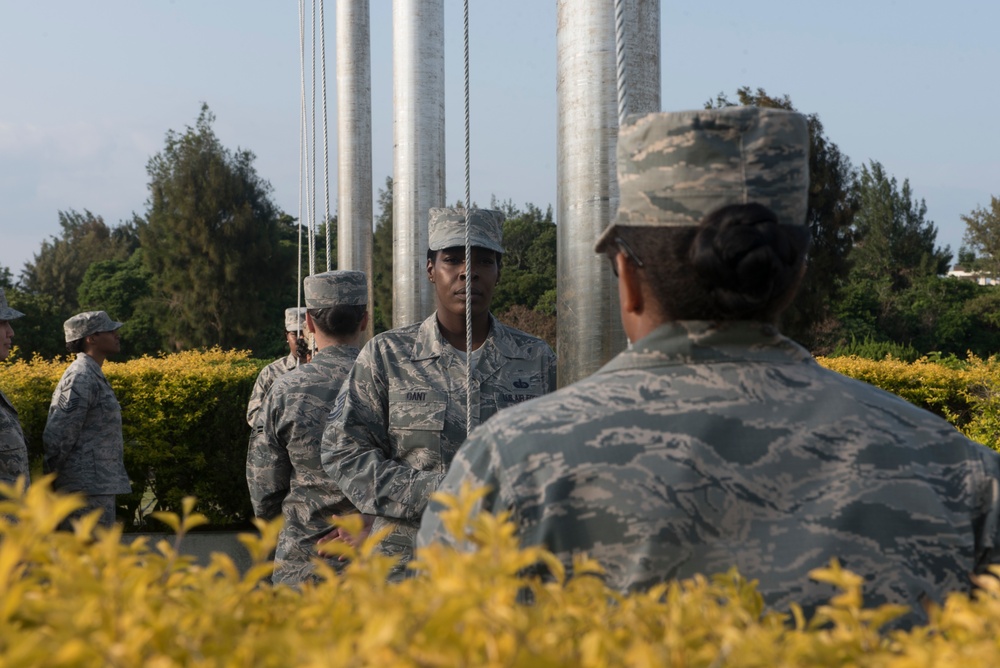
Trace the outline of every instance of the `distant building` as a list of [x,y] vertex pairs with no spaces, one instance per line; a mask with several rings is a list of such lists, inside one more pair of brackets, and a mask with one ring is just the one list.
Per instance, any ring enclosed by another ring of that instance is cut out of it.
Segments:
[[981,272],[965,270],[961,265],[955,265],[947,274],[947,276],[967,280],[973,281],[980,285],[1000,285],[1000,278],[989,276]]

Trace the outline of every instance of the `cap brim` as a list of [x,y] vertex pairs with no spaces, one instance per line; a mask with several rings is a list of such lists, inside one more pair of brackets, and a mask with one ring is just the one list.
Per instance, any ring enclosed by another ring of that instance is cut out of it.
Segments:
[[596,242],[594,247],[595,253],[603,253],[608,245],[612,242],[617,228],[617,223],[615,220],[606,228]]
[[17,319],[24,316],[25,314],[15,309],[8,307],[0,308],[0,320],[8,321]]
[[[473,248],[481,248],[499,253],[504,254],[505,250],[502,246],[487,239],[479,238],[475,238],[470,241]],[[430,248],[429,250],[435,252],[449,248],[465,247],[465,237],[448,239],[440,243],[438,248]]]

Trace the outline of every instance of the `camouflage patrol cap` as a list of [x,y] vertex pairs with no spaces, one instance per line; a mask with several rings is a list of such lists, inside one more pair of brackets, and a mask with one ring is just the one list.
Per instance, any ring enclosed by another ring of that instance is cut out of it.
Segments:
[[[465,210],[456,208],[432,208],[429,212],[429,250],[436,251],[459,246],[465,246],[466,240]],[[500,211],[473,208],[470,215],[471,235],[471,245],[501,253],[505,252],[502,245],[502,224],[506,216]]]
[[122,322],[113,321],[105,311],[90,311],[75,315],[65,321],[64,326],[65,342],[70,342],[82,339],[93,334],[116,330],[123,326]]
[[343,305],[368,305],[368,291],[366,277],[363,271],[349,270],[338,270],[325,272],[306,277],[304,281],[304,295],[307,308],[314,309],[328,308]]
[[779,224],[805,225],[809,177],[809,134],[805,117],[793,111],[752,107],[732,107],[722,109],[650,114],[631,117],[619,131],[617,157],[620,202],[617,217],[596,242],[595,250],[600,253],[613,238],[615,227],[669,227],[697,225],[707,214],[726,205],[759,203],[776,212]]
[[285,309],[285,326],[286,332],[293,332],[300,331],[305,329],[305,321],[306,307],[296,308],[294,307]]
[[13,320],[24,316],[25,314],[9,306],[3,289],[0,287],[0,320],[5,321]]

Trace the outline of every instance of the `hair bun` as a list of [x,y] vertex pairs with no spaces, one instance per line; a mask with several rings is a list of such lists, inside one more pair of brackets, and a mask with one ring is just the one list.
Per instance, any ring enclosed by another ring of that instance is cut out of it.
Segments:
[[736,318],[758,310],[775,296],[784,292],[796,279],[800,260],[799,253],[786,234],[787,229],[779,224],[773,211],[759,204],[726,206],[710,215],[699,229],[689,251],[689,260],[703,286],[717,301],[720,308],[730,313]]

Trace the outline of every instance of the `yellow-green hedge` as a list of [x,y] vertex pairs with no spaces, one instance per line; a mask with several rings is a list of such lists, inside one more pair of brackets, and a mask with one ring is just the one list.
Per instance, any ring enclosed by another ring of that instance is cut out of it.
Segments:
[[[244,524],[252,517],[245,480],[245,454],[249,432],[244,419],[246,404],[256,375],[266,362],[249,358],[246,352],[213,350],[187,352],[121,363],[107,362],[103,368],[122,405],[126,464],[136,492],[119,498],[126,529],[134,529],[134,517],[147,484],[153,491],[161,509],[179,512],[182,497],[195,494],[213,524]],[[1000,363],[994,357],[984,360],[972,356],[961,370],[925,360],[909,363],[893,360],[875,361],[851,357],[819,359],[825,367],[873,384],[946,417],[969,437],[1000,450]],[[35,467],[39,471],[42,448],[41,436],[53,390],[69,361],[37,359],[0,364],[0,386],[18,409]]]
[[[765,610],[753,584],[733,572],[681,581],[627,597],[607,590],[593,574],[599,566],[580,558],[576,578],[545,583],[518,575],[526,565],[544,560],[559,574],[558,564],[549,552],[518,548],[511,524],[486,514],[467,521],[474,493],[453,500],[449,525],[470,532],[477,551],[461,554],[439,546],[417,552],[419,575],[394,586],[384,582],[390,561],[374,553],[374,536],[358,551],[344,549],[353,560],[343,574],[298,590],[261,583],[271,568],[266,559],[280,525],[260,523],[261,534],[242,537],[256,560],[244,575],[226,555],[215,554],[207,567],[177,553],[175,541],[122,543],[119,531],[94,530],[93,516],[80,522],[75,533],[52,532],[55,524],[79,503],[74,498],[54,496],[38,483],[22,497],[0,503],[0,665],[11,667],[144,666],[155,668],[178,666],[423,666],[427,667],[496,666],[631,666],[878,666],[887,668],[1000,666],[1000,581],[986,577],[977,595],[952,594],[940,608],[932,608],[928,627],[879,634],[879,627],[899,614],[899,607],[861,608],[861,579],[832,564],[811,574],[841,591],[810,620]],[[165,517],[182,535],[205,518],[189,513],[189,500],[184,517]],[[532,605],[519,604],[526,589],[534,596]]]
[[[151,487],[161,509],[179,511],[182,497],[196,494],[211,522],[218,524],[247,523],[252,515],[245,477],[245,459],[249,430],[245,421],[246,405],[257,373],[265,362],[249,358],[247,352],[213,350],[193,351],[152,358],[146,357],[124,363],[105,362],[103,369],[122,407],[126,467],[133,484],[133,494],[119,496],[120,517],[130,529],[145,488]],[[70,359],[49,361],[37,357],[28,362],[22,360],[0,366],[0,387],[18,410],[36,473],[40,470],[43,431],[53,391]]]

